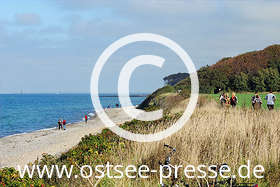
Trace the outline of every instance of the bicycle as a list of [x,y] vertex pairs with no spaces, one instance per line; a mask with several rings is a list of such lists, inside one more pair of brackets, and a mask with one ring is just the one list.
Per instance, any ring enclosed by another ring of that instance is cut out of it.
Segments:
[[[166,157],[165,158],[164,162],[159,161],[159,165],[161,166],[169,166],[169,167],[173,168],[175,167],[170,164],[171,160],[171,157],[176,153],[176,149],[169,145],[165,144],[164,143],[164,147],[169,148],[167,149],[171,149],[170,150]],[[171,178],[171,186],[179,187],[179,184],[183,185],[185,187],[189,187],[189,186],[186,182],[182,180],[178,180],[178,178],[176,178],[174,172]],[[161,184],[161,187],[165,187],[169,185],[163,184]],[[167,170],[167,168],[165,167],[164,170],[165,173]]]

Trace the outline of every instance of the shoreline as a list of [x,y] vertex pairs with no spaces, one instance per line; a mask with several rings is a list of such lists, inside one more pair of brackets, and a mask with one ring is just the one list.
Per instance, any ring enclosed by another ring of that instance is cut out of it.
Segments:
[[[33,133],[39,131],[45,131],[55,129],[59,128],[58,127],[57,123],[54,127],[51,127],[39,129],[30,131],[17,133],[3,136],[0,136],[0,141],[3,138],[17,136],[17,135],[26,134]],[[70,125],[71,126],[77,124],[83,123],[84,121],[84,119],[79,121],[78,120],[70,123],[66,123],[66,127]],[[88,112],[88,116],[89,120],[91,120],[95,118],[96,118],[96,114],[94,110],[93,112],[89,113]],[[94,115],[89,115],[89,114],[93,114]],[[112,108],[110,109],[114,109],[116,108]],[[106,108],[105,110],[107,110]]]
[[[55,156],[59,156],[64,152],[66,152],[75,146],[79,143],[82,137],[89,134],[97,134],[101,132],[106,127],[100,120],[96,114],[95,116],[91,117],[87,124],[83,121],[75,123],[70,123],[66,126],[66,130],[60,130],[56,127],[45,129],[37,130],[32,132],[16,134],[0,138],[0,168],[9,167],[13,167],[17,168],[17,165],[24,166],[25,164],[32,163],[36,160],[41,159],[43,154],[47,153]],[[133,120],[120,108],[105,109],[106,114],[117,124],[119,125],[125,122]]]
[[[42,131],[46,131],[56,129],[58,128],[57,125],[54,127],[45,128],[37,130],[36,130],[25,132],[18,133],[5,136],[1,137],[0,136],[0,140],[3,138],[11,137],[19,135],[28,134],[37,132]],[[66,126],[67,128],[69,125],[73,125],[82,123],[85,121],[81,120],[83,121],[71,122],[73,123],[67,123]],[[89,120],[91,120],[90,118]]]

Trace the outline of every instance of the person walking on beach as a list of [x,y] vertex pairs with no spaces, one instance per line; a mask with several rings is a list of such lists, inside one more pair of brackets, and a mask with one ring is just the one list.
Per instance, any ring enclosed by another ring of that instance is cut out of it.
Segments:
[[88,118],[87,113],[85,116],[85,122],[87,125]]
[[63,127],[65,131],[66,129],[66,120],[64,119],[62,123],[63,123]]
[[236,107],[237,103],[238,103],[238,99],[233,91],[232,96],[230,99],[230,103],[233,108]]
[[58,128],[59,130],[64,128],[62,126],[62,122],[59,118],[58,123]]
[[270,93],[266,95],[265,99],[267,100],[267,106],[269,110],[273,110],[274,109],[274,105],[276,100],[276,96],[274,95],[272,91],[270,91]]

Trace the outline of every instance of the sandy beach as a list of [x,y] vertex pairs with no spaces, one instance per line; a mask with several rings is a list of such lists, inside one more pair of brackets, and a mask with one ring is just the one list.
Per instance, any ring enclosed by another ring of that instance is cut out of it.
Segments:
[[[95,134],[101,131],[105,126],[98,117],[94,117],[85,124],[85,122],[76,123],[76,124],[67,125],[65,130],[58,130],[57,128],[37,131],[31,132],[32,133],[21,134],[5,137],[0,139],[0,168],[7,167],[17,167],[18,165],[22,166],[28,163],[33,162],[37,159],[40,159],[43,153],[47,153],[53,155],[59,155],[64,152],[70,149],[79,143],[82,137],[89,134]],[[117,124],[121,124],[132,119],[126,115],[121,108],[116,108],[114,109],[107,109],[106,112],[110,118]]]

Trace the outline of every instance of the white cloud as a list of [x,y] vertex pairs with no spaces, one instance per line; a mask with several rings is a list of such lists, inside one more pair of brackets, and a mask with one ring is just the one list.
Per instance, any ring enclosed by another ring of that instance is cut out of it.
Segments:
[[[91,67],[104,48],[114,41],[125,35],[138,32],[150,32],[160,34],[168,37],[179,43],[190,55],[198,67],[208,64],[212,64],[224,56],[230,56],[252,50],[261,49],[269,45],[280,41],[278,31],[280,30],[278,9],[280,3],[268,1],[256,1],[236,0],[232,1],[224,0],[155,0],[145,1],[141,0],[52,0],[49,15],[55,12],[53,20],[48,20],[49,24],[45,22],[38,27],[26,27],[21,25],[35,25],[41,23],[40,16],[35,14],[16,14],[17,25],[6,23],[0,20],[0,48],[6,56],[6,60],[14,64],[19,64],[22,59],[29,58],[35,62],[43,60],[59,64],[64,64],[68,71],[73,73],[77,71],[77,75],[84,74],[83,82],[87,83],[87,78],[90,74],[81,69],[77,69],[82,62]],[[128,50],[124,56],[132,52]],[[116,65],[122,61],[116,60]],[[92,59],[89,62],[83,59]],[[41,16],[47,20],[43,13]],[[88,88],[86,83],[83,88]],[[141,51],[132,51],[136,53]]]

